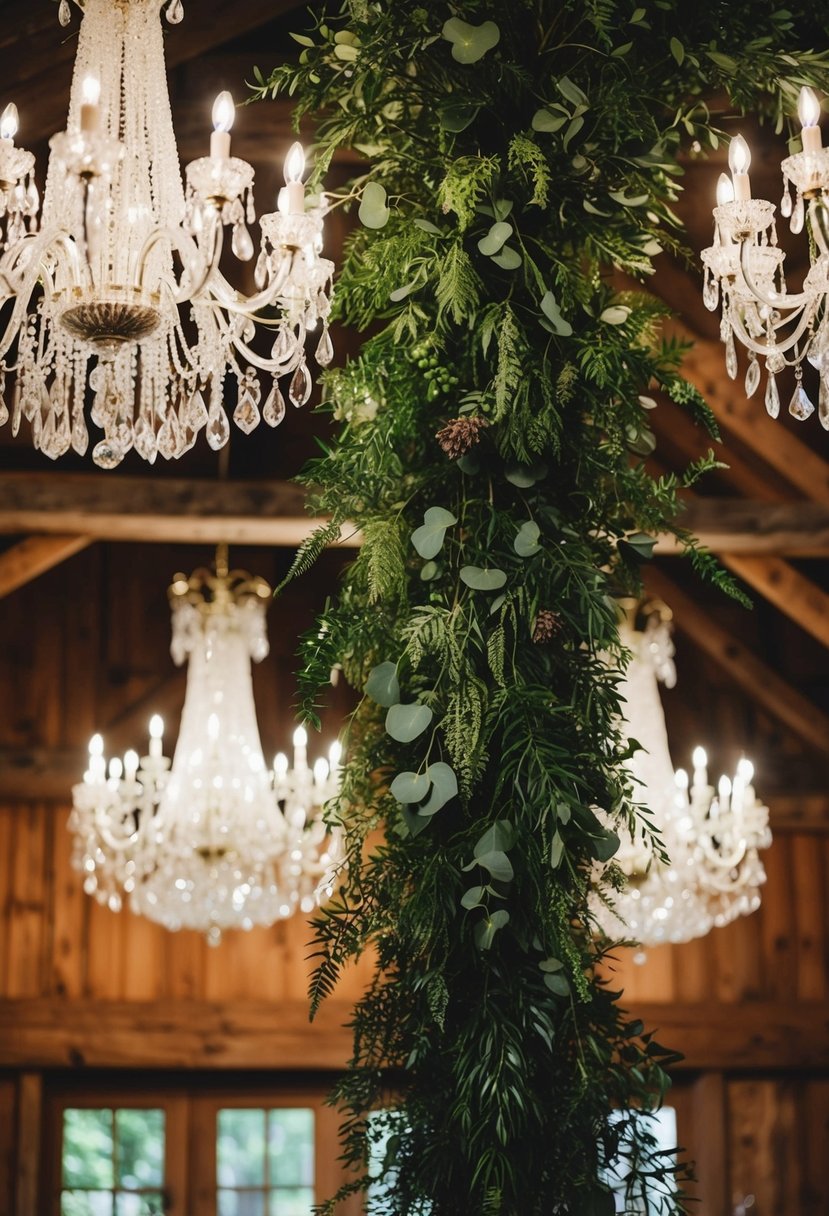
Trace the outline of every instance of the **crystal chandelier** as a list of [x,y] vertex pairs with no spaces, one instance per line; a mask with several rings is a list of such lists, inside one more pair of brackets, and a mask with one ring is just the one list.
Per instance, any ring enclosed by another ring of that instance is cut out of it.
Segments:
[[628,885],[607,904],[594,896],[593,910],[602,932],[611,939],[631,938],[645,946],[688,941],[756,910],[760,904],[759,888],[766,878],[757,852],[771,845],[767,808],[757,800],[752,784],[753,766],[745,758],[739,762],[733,781],[723,775],[715,790],[708,782],[706,751],[695,748],[692,781],[683,769],[674,773],[657,681],[673,688],[676,680],[668,608],[650,601],[643,608],[647,618],[643,631],[636,630],[632,618],[620,627],[621,637],[632,656],[620,689],[625,707],[625,734],[642,745],[629,762],[635,800],[646,807],[646,816],[659,834],[666,858],[654,851],[650,839],[620,831],[621,845],[613,860],[625,874]]
[[324,823],[320,808],[338,792],[340,747],[332,745],[329,762],[321,758],[309,769],[305,729],[295,731],[293,766],[284,754],[277,755],[272,770],[266,768],[257,725],[251,676],[251,660],[260,661],[269,653],[264,614],[271,592],[265,580],[227,569],[226,550],[220,549],[214,573],[200,568],[189,578],[177,574],[168,592],[172,609],[172,656],[178,665],[188,662],[186,693],[173,765],[163,754],[163,722],[156,714],[150,722],[149,754],[140,758],[134,750],[105,762],[101,735],[92,738],[84,781],[74,787],[69,827],[75,838],[73,865],[84,874],[84,890],[117,912],[127,894],[131,909],[173,930],[188,928],[202,931],[216,945],[224,929],[268,925],[299,910],[308,913],[330,894],[340,855],[340,831]]
[[721,173],[717,189],[714,244],[701,252],[704,266],[703,302],[713,312],[722,300],[721,337],[725,344],[727,373],[734,380],[739,373],[735,337],[750,353],[744,388],[749,398],[757,390],[761,379],[759,357],[763,357],[767,374],[764,405],[774,419],[780,412],[780,395],[776,378],[787,366],[795,369],[795,390],[787,409],[794,418],[805,421],[815,409],[803,385],[803,357],[819,372],[818,416],[824,428],[829,429],[829,311],[826,306],[829,289],[829,214],[824,194],[829,185],[829,150],[822,147],[819,123],[820,104],[814,92],[806,86],[800,91],[799,115],[802,126],[802,150],[782,160],[784,190],[780,210],[796,234],[807,228],[811,264],[800,293],[788,293],[783,269],[784,253],[777,245],[773,203],[752,198],[748,172],[751,158],[748,144],[741,135],[732,140],[729,150],[731,177]]
[[[229,92],[217,97],[209,154],[189,164],[182,185],[165,72],[160,0],[84,0],[66,131],[53,137],[41,218],[32,154],[16,146],[17,107],[8,104],[0,119],[0,308],[0,425],[9,418],[4,379],[13,372],[12,432],[27,418],[35,446],[54,459],[73,449],[83,455],[90,443],[85,409],[89,394],[91,422],[104,433],[91,450],[96,465],[114,468],[132,447],[146,460],[179,457],[193,445],[202,429],[216,451],[227,442],[230,428],[222,399],[228,374],[239,384],[233,421],[247,434],[261,421],[276,427],[286,413],[279,378],[288,377],[287,397],[296,407],[307,403],[313,385],[304,350],[306,335],[321,322],[315,361],[325,367],[334,356],[327,324],[333,263],[321,257],[324,201],[306,209],[301,145],[290,148],[277,211],[260,217],[261,247],[254,269],[255,294],[246,297],[230,285],[221,268],[226,228],[230,228],[232,253],[243,262],[256,253],[247,225],[254,220],[252,166],[229,154],[234,105]],[[165,14],[175,24],[183,18],[182,0],[172,0]],[[267,334],[268,355],[252,347],[258,327]],[[269,378],[262,413],[260,371]],[[61,23],[71,19],[68,1],[61,0]]]

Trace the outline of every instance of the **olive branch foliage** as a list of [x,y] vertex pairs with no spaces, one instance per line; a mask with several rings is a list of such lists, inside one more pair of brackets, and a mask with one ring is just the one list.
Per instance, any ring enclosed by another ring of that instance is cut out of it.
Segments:
[[[588,1216],[614,1212],[613,1178],[629,1213],[681,1213],[687,1168],[659,1150],[649,1117],[666,1094],[673,1055],[625,1013],[597,969],[609,944],[595,941],[590,900],[611,898],[623,879],[612,863],[618,825],[656,835],[627,775],[617,693],[626,658],[618,637],[616,597],[636,593],[657,533],[673,530],[700,571],[737,595],[726,573],[674,522],[680,489],[717,465],[713,452],[680,477],[653,477],[644,464],[655,445],[648,412],[664,392],[718,439],[711,410],[681,374],[683,347],[660,336],[663,308],[644,292],[614,291],[609,271],[646,280],[661,249],[681,250],[682,234],[672,208],[681,188],[680,145],[716,148],[722,136],[703,99],[724,88],[737,108],[757,107],[782,129],[801,83],[829,85],[829,59],[806,48],[813,11],[799,24],[768,0],[725,0],[693,6],[678,0],[464,0],[456,4],[349,0],[296,36],[300,60],[256,76],[256,96],[291,95],[298,115],[317,115],[316,186],[339,146],[356,148],[371,167],[331,202],[360,208],[339,276],[337,307],[342,322],[370,332],[357,358],[326,376],[325,399],[337,436],[304,473],[314,511],[331,519],[299,552],[292,575],[302,573],[347,520],[362,530],[362,550],[302,646],[303,711],[311,721],[334,664],[362,696],[350,722],[342,791],[330,814],[345,827],[348,863],[339,890],[316,919],[312,1009],[332,992],[346,963],[370,948],[376,959],[375,979],[353,1012],[354,1058],[333,1094],[343,1113],[343,1152],[355,1178],[342,1192],[364,1189],[382,1156],[371,1205],[377,1215]],[[435,434],[453,418],[466,450],[441,447]]]

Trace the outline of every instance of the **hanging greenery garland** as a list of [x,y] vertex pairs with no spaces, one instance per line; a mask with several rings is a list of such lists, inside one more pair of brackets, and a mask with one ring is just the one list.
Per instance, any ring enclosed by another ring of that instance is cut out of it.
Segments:
[[733,592],[726,575],[675,523],[678,490],[714,465],[713,453],[678,477],[653,477],[644,463],[656,443],[648,420],[655,393],[665,393],[718,438],[710,409],[680,373],[682,348],[659,337],[663,308],[649,295],[613,291],[608,269],[645,279],[658,252],[678,247],[679,146],[686,139],[715,149],[721,136],[701,98],[725,88],[739,108],[764,103],[782,122],[803,82],[829,87],[829,57],[806,52],[789,13],[763,1],[691,5],[675,0],[516,0],[515,4],[353,0],[300,35],[300,62],[257,77],[260,97],[287,93],[319,119],[315,182],[320,183],[337,148],[355,147],[372,165],[340,201],[358,204],[360,225],[349,242],[337,289],[340,320],[371,332],[358,359],[326,376],[326,408],[340,426],[331,447],[304,472],[315,511],[331,518],[299,552],[292,574],[301,573],[348,522],[361,530],[363,544],[336,598],[304,643],[302,681],[309,718],[335,664],[359,693],[336,814],[347,832],[349,866],[342,889],[317,920],[313,1007],[331,992],[346,961],[371,947],[377,977],[354,1011],[354,1060],[334,1095],[344,1111],[344,1148],[359,1190],[370,1180],[372,1151],[382,1159],[373,1213],[530,1216],[610,1214],[620,1188],[629,1212],[681,1213],[684,1167],[658,1150],[648,1116],[667,1092],[670,1054],[625,1013],[595,970],[603,954],[588,913],[588,891],[597,884],[609,899],[622,879],[612,864],[618,824],[652,830],[630,787],[618,722],[618,684],[625,660],[618,638],[615,597],[640,591],[640,571],[660,532],[674,532],[697,568]]

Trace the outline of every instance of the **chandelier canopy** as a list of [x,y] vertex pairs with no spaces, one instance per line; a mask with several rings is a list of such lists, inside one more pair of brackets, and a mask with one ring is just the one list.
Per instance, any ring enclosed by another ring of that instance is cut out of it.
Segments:
[[340,832],[325,825],[320,810],[339,790],[339,743],[332,745],[329,762],[321,758],[310,769],[306,757],[307,735],[301,726],[295,733],[293,768],[284,754],[278,754],[270,771],[265,763],[256,719],[250,661],[259,661],[269,653],[264,614],[271,592],[266,582],[239,571],[229,572],[221,550],[214,573],[199,569],[189,579],[177,574],[170,588],[173,628],[171,652],[178,665],[188,662],[187,688],[173,765],[163,754],[163,722],[157,715],[151,720],[149,754],[140,758],[133,750],[106,763],[100,734],[91,740],[89,766],[82,782],[74,787],[70,829],[75,837],[74,866],[85,874],[84,889],[117,912],[127,894],[132,909],[172,930],[190,928],[205,932],[210,943],[219,943],[223,929],[268,925],[297,911],[310,912],[330,892],[340,853]]
[[632,654],[620,691],[624,700],[625,734],[641,745],[629,763],[636,801],[644,805],[646,817],[659,834],[663,856],[648,837],[621,832],[621,845],[613,860],[626,875],[627,887],[614,895],[610,906],[594,896],[593,910],[600,928],[610,939],[629,938],[647,946],[688,941],[756,910],[760,904],[759,889],[766,877],[758,852],[771,844],[767,808],[758,801],[752,784],[753,765],[741,759],[734,780],[722,776],[716,789],[709,784],[706,754],[702,748],[695,749],[692,781],[684,770],[673,771],[658,680],[673,688],[676,679],[668,611],[664,605],[646,604],[647,620],[643,630],[637,630],[631,620],[621,626],[622,641]]
[[829,219],[825,195],[829,185],[829,149],[823,148],[819,124],[820,104],[813,90],[805,86],[800,93],[799,114],[802,125],[802,150],[782,160],[784,190],[780,210],[795,234],[808,229],[810,264],[801,292],[789,293],[783,271],[785,253],[778,248],[773,203],[752,199],[749,172],[751,158],[748,144],[740,134],[732,141],[728,152],[731,175],[721,174],[718,184],[714,244],[701,252],[704,266],[703,300],[708,309],[715,312],[722,300],[721,336],[725,345],[727,374],[735,380],[739,370],[735,338],[749,351],[749,362],[745,379],[746,396],[752,396],[762,381],[758,358],[764,358],[767,375],[764,405],[773,419],[780,415],[780,394],[776,378],[787,366],[795,369],[795,389],[788,406],[789,413],[802,422],[816,410],[803,385],[803,358],[819,372],[818,416],[823,427],[829,429]]
[[[255,293],[247,297],[230,285],[221,268],[226,228],[234,257],[247,262],[256,254],[248,226],[254,219],[252,166],[230,154],[234,106],[229,92],[217,97],[209,154],[189,164],[182,184],[167,87],[159,0],[84,0],[66,131],[53,137],[41,217],[32,154],[16,146],[17,107],[7,105],[0,122],[0,424],[9,418],[4,379],[14,373],[10,420],[16,435],[23,417],[30,422],[34,445],[54,459],[71,449],[84,454],[90,442],[86,409],[104,436],[93,443],[92,458],[101,468],[114,468],[132,447],[147,461],[181,456],[205,429],[209,444],[218,451],[230,436],[223,394],[228,374],[239,384],[233,421],[247,434],[263,419],[274,427],[285,417],[285,402],[278,380],[287,376],[287,397],[296,407],[306,403],[313,387],[305,353],[306,335],[321,323],[315,358],[324,367],[334,356],[327,324],[333,263],[321,257],[324,203],[306,209],[301,145],[291,148],[277,211],[260,217],[262,244],[254,267]],[[167,7],[167,20],[177,23],[184,16],[180,0]],[[270,332],[264,353],[252,345],[258,328]],[[69,21],[69,4],[61,0],[61,21]],[[265,404],[259,372],[267,377]]]

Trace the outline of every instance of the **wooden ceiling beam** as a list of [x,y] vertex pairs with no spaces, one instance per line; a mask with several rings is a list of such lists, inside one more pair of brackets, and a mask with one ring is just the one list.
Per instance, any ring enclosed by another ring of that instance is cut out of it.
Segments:
[[53,534],[27,537],[0,554],[0,598],[7,596],[88,546],[91,542],[88,536]]
[[737,555],[723,554],[722,559],[724,565],[824,646],[829,648],[829,595],[788,563],[775,556],[761,556]]
[[[777,503],[701,496],[687,499],[677,522],[692,532],[706,547],[719,554],[817,557],[829,555],[829,507],[819,503]],[[672,537],[666,535],[657,541],[656,552],[661,555],[675,554],[681,550]],[[2,491],[0,491],[0,531],[2,527]]]
[[[214,544],[224,540],[236,544],[291,546],[300,543],[318,523],[304,514],[305,492],[300,486],[284,482],[231,482],[48,472],[50,473],[0,473],[0,534],[78,534],[91,539],[118,542]],[[679,521],[713,551],[723,553],[817,556],[829,554],[829,509],[819,504],[750,502],[736,499],[699,498],[688,502]],[[679,551],[673,539],[667,536],[659,541],[656,551],[665,555]],[[351,531],[339,543],[350,547],[359,543],[359,536]]]
[[780,676],[741,641],[717,621],[659,568],[653,565],[646,572],[645,580],[648,590],[669,604],[673,610],[676,627],[728,674],[732,680],[771,716],[783,724],[805,743],[822,755],[826,755],[829,736],[829,716]]
[[[304,514],[305,493],[301,487],[285,482],[226,482],[144,477],[119,477],[49,473],[44,474],[6,473],[0,475],[0,533],[76,533],[96,540],[206,544],[226,543],[277,546],[296,546],[319,524]],[[357,543],[353,535],[342,538],[345,545]]]

